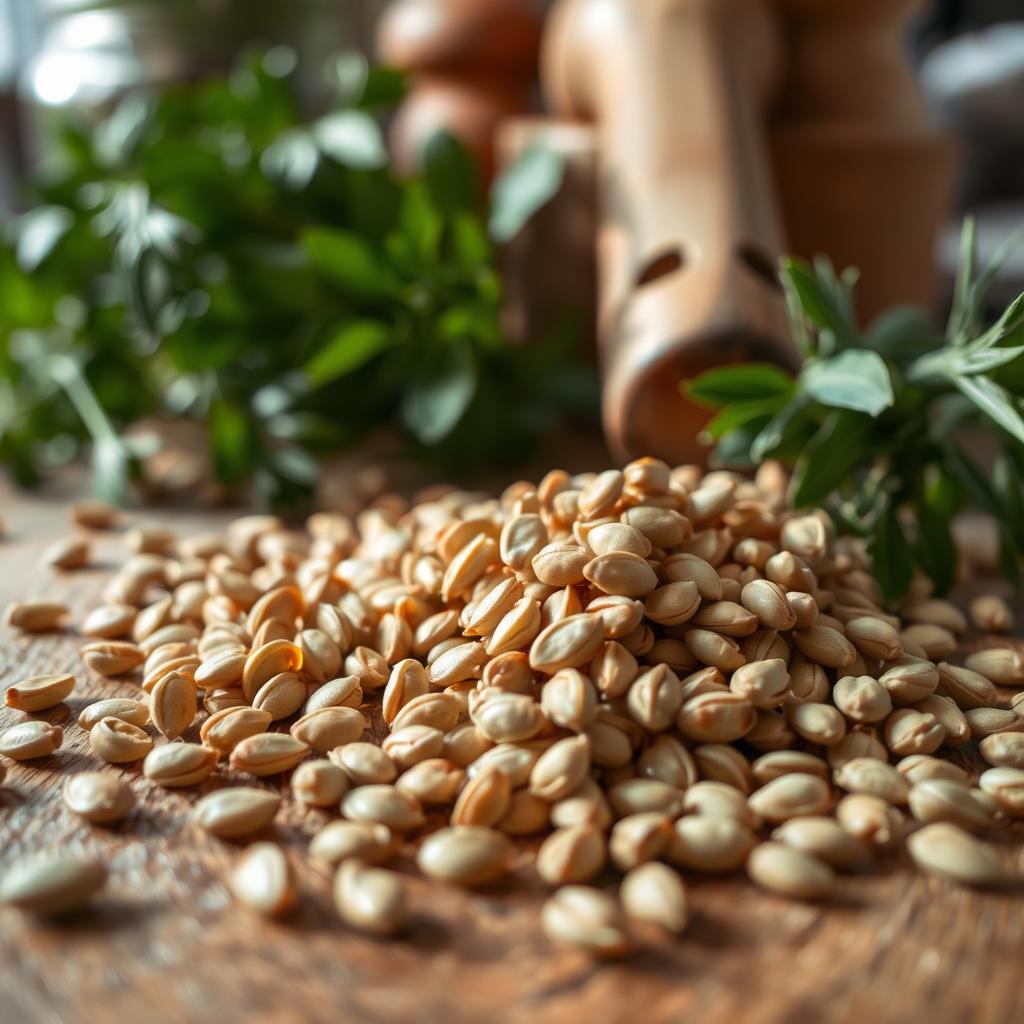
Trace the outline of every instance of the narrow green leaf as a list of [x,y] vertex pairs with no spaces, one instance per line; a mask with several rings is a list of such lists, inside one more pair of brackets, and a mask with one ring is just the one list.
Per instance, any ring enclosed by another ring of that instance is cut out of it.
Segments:
[[416,438],[425,445],[437,444],[450,434],[471,403],[476,390],[477,378],[476,364],[468,345],[448,345],[437,351],[435,357],[422,363],[409,382],[402,400],[401,412],[403,421]]
[[391,267],[364,237],[351,232],[322,227],[311,227],[301,233],[300,242],[312,265],[321,271],[330,280],[349,294],[368,297],[393,298],[401,293],[402,283]]
[[235,404],[226,401],[218,400],[211,406],[208,419],[210,439],[216,477],[221,482],[229,486],[237,484],[244,480],[252,470],[255,445],[255,439],[249,419],[244,410]]
[[1012,442],[1008,442],[995,458],[992,470],[992,483],[993,489],[1004,510],[1003,518],[1007,526],[1011,530],[1018,545],[1024,546],[1024,485],[1014,460],[1006,450]]
[[824,405],[866,413],[874,418],[894,403],[894,395],[889,370],[883,359],[876,352],[850,349],[826,360],[818,360],[805,365],[800,378],[802,389]]
[[790,457],[789,448],[796,445],[802,452],[803,446],[801,436],[813,404],[807,395],[797,394],[775,415],[761,429],[751,444],[750,453],[753,460],[758,463],[771,456],[777,456],[788,461]]
[[1011,395],[1004,388],[985,377],[957,377],[953,379],[956,386],[982,413],[1017,439],[1020,443],[1024,444],[1024,420]]
[[927,353],[941,344],[941,339],[935,339],[926,310],[915,306],[899,306],[885,311],[874,320],[864,335],[864,344],[884,357],[903,365],[909,360]]
[[379,126],[369,114],[356,110],[346,110],[333,113],[319,119],[312,127],[312,135],[321,151],[342,165],[355,168],[381,168],[387,163],[387,153]]
[[957,550],[950,528],[950,520],[941,508],[926,500],[917,509],[918,534],[914,552],[917,562],[934,583],[938,595],[947,594],[955,579],[957,560]]
[[820,328],[831,331],[836,337],[845,340],[849,335],[849,325],[844,317],[844,312],[836,303],[834,299],[822,285],[812,268],[802,261],[788,257],[782,261],[781,277],[793,288],[799,299],[801,308],[809,320]]
[[481,197],[479,179],[471,157],[464,146],[446,132],[440,131],[432,135],[425,144],[422,159],[424,180],[434,199],[442,209],[449,211],[477,209]]
[[714,439],[719,439],[753,420],[763,418],[767,423],[767,417],[774,416],[784,401],[782,397],[731,403],[722,409],[704,426],[704,432]]
[[971,319],[973,315],[971,293],[975,272],[977,255],[976,224],[974,217],[969,215],[964,218],[961,232],[959,261],[954,286],[952,304],[946,332],[947,340],[952,344],[956,345],[965,343],[971,330]]
[[563,183],[566,160],[565,155],[541,144],[529,148],[514,162],[505,169],[492,188],[489,228],[491,237],[498,243],[508,242],[518,234],[528,221],[558,193]]
[[744,363],[706,371],[696,378],[683,383],[684,392],[693,400],[712,407],[727,405],[731,403],[776,398],[786,398],[793,393],[795,386],[794,379],[784,371],[773,365],[765,363]]
[[63,206],[41,205],[23,214],[13,222],[13,232],[16,239],[15,258],[20,269],[27,273],[34,271],[49,255],[72,226],[74,219],[72,212]]
[[981,509],[988,512],[998,519],[1001,514],[1001,506],[987,475],[976,462],[954,443],[948,440],[940,441],[940,447],[943,457],[945,470],[958,481],[971,500]]
[[808,446],[797,465],[794,482],[793,503],[798,507],[820,504],[847,479],[866,457],[865,441],[871,422],[849,411],[837,411],[830,414]]
[[323,348],[306,364],[305,371],[314,385],[320,386],[350,374],[364,365],[374,357],[391,346],[394,341],[393,331],[387,324],[371,320],[359,320],[338,327]]
[[908,591],[912,579],[913,567],[912,552],[895,509],[885,495],[868,544],[868,552],[871,559],[872,571],[881,588],[884,597],[889,601],[896,601]]

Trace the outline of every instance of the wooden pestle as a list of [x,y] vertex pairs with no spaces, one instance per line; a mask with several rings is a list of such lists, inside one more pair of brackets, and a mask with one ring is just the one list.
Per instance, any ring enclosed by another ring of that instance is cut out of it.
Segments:
[[651,453],[676,462],[703,458],[704,450],[696,438],[708,415],[681,396],[680,382],[708,368],[733,361],[760,360],[792,365],[798,360],[788,336],[782,296],[774,275],[783,244],[759,122],[780,72],[775,24],[758,0],[560,0],[551,14],[542,49],[542,74],[546,95],[557,114],[595,121],[599,155],[599,326],[604,377],[603,416],[608,444],[619,458]]

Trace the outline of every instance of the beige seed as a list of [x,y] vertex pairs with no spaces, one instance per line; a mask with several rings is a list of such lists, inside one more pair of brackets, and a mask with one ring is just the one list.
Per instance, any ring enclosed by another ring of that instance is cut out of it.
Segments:
[[810,855],[834,868],[850,868],[864,863],[870,856],[864,844],[844,830],[833,817],[807,816],[788,820],[771,833],[771,839]]
[[792,773],[780,777],[769,782],[754,793],[748,800],[748,805],[755,814],[766,821],[777,824],[799,816],[821,814],[831,806],[831,793],[827,782],[815,774]]
[[996,633],[1006,632],[1013,628],[1014,622],[1013,612],[1007,603],[1001,598],[995,595],[985,595],[974,598],[970,603],[969,608],[970,617],[976,628],[983,632]]
[[686,890],[683,882],[675,871],[661,863],[652,862],[637,866],[627,873],[620,886],[620,898],[624,911],[629,917],[655,925],[672,934],[681,934],[685,929],[688,917]]
[[943,877],[962,884],[978,887],[995,886],[1003,881],[1004,874],[995,851],[988,845],[977,840],[955,825],[945,822],[926,825],[907,839],[907,848],[916,865],[923,871]]
[[7,870],[0,884],[0,901],[28,912],[48,916],[57,916],[80,909],[103,887],[107,878],[107,869],[94,858],[83,855],[67,853],[36,854],[17,862]]
[[29,713],[47,710],[63,702],[74,691],[75,681],[73,675],[65,674],[40,675],[29,677],[5,690],[5,701],[8,707]]
[[673,671],[666,665],[658,665],[653,668],[640,673],[629,689],[626,700],[626,705],[631,718],[649,732],[659,732],[668,729],[673,723],[682,706],[684,695],[683,686]]
[[571,947],[596,957],[611,958],[626,954],[630,945],[618,904],[613,898],[598,890],[576,885],[569,885],[561,888],[547,900],[541,911],[541,925],[548,938],[556,944]]
[[76,525],[95,530],[107,530],[113,528],[120,516],[120,510],[115,506],[107,502],[97,499],[86,499],[75,502],[71,507],[71,516]]
[[752,580],[744,585],[740,597],[740,603],[750,612],[757,616],[759,623],[763,628],[777,630],[790,630],[796,625],[796,616],[786,598],[785,592],[781,586],[768,580]]
[[848,833],[872,846],[887,847],[893,844],[901,837],[904,827],[904,817],[887,802],[876,796],[861,794],[853,794],[842,798],[837,805],[835,815],[840,824]]
[[1024,686],[1024,654],[1016,650],[1008,648],[994,648],[976,652],[965,658],[965,665],[968,670],[977,673],[1001,686],[1016,687]]
[[911,656],[905,655],[895,661],[879,678],[879,682],[889,693],[894,704],[902,705],[913,704],[934,693],[939,681],[939,673],[937,667],[929,661]]
[[354,788],[342,799],[340,809],[343,816],[350,820],[370,821],[386,825],[392,832],[406,832],[421,826],[425,819],[419,802],[413,797],[389,785],[372,785]]
[[252,845],[242,854],[232,870],[229,881],[229,887],[236,901],[266,917],[278,917],[287,912],[296,903],[297,891],[293,875],[284,851],[275,843],[261,842]]
[[768,659],[749,663],[736,669],[730,678],[729,687],[732,692],[746,699],[756,708],[771,708],[781,703],[789,688],[790,678],[785,662],[780,659]]
[[267,711],[242,706],[225,708],[213,713],[203,722],[199,732],[201,742],[223,755],[228,754],[244,739],[265,732],[273,720]]
[[224,839],[241,839],[257,833],[272,821],[280,806],[281,798],[277,793],[250,787],[239,786],[215,791],[201,798],[194,806],[191,813],[192,820],[201,828],[212,835]]
[[150,714],[154,726],[169,740],[177,739],[192,724],[197,712],[196,690],[190,679],[176,672],[171,672],[159,679],[152,689],[150,696]]
[[244,650],[228,649],[203,661],[195,671],[194,677],[197,685],[207,689],[218,687],[228,687],[240,684],[247,656]]
[[29,633],[51,632],[57,630],[61,621],[70,614],[66,606],[60,603],[42,600],[28,600],[12,603],[7,607],[5,620],[8,625]]
[[338,867],[334,883],[334,901],[339,914],[345,923],[360,930],[383,936],[393,935],[405,925],[408,915],[406,883],[400,874],[377,867],[369,866],[357,860],[347,859]]
[[642,598],[656,589],[658,582],[656,574],[644,558],[629,552],[611,552],[596,557],[582,567],[582,575],[603,593],[636,598]]
[[509,871],[513,856],[513,848],[506,835],[493,829],[474,826],[454,826],[437,830],[425,839],[417,853],[417,865],[422,873],[433,879],[468,886],[485,885]]
[[745,664],[746,659],[735,640],[710,630],[698,628],[686,630],[683,639],[685,646],[697,660],[706,665],[715,667],[723,672],[733,671]]
[[874,723],[884,720],[892,710],[892,699],[888,691],[879,681],[867,675],[845,676],[839,679],[833,689],[833,700],[836,706],[846,717],[858,722]]
[[963,709],[992,706],[997,703],[997,692],[991,681],[980,673],[941,661],[937,666],[939,674],[938,692],[953,699],[959,707]]
[[521,787],[527,784],[532,770],[547,745],[535,745],[528,743],[517,744],[510,743],[497,745],[487,750],[467,766],[467,775],[471,777],[491,767],[497,767],[506,774],[513,788]]
[[233,769],[259,776],[271,775],[286,771],[296,766],[308,753],[310,748],[307,744],[290,735],[278,733],[262,733],[243,738],[230,753],[230,764]]
[[736,870],[741,866],[756,843],[756,838],[748,826],[735,818],[723,816],[711,817],[699,813],[681,818],[675,823],[667,854],[671,860],[682,867],[705,872],[728,872]]
[[589,823],[554,830],[542,844],[537,853],[536,862],[537,873],[548,885],[557,886],[588,881],[595,877],[604,867],[606,856],[605,840],[600,830]]
[[642,776],[661,781],[683,790],[697,781],[698,773],[694,757],[678,738],[667,734],[659,734],[641,753],[636,764]]
[[700,694],[686,701],[680,709],[675,724],[685,736],[699,742],[731,742],[741,738],[752,729],[756,721],[754,707],[747,698],[731,692],[710,692]]
[[143,772],[146,778],[167,788],[177,788],[195,785],[209,777],[216,766],[217,752],[201,744],[183,743],[172,743],[154,748],[147,754],[143,764]]
[[604,831],[611,827],[613,815],[604,791],[593,779],[587,778],[572,795],[552,804],[550,813],[551,825],[558,828],[582,824],[592,824]]
[[398,770],[393,760],[378,745],[368,742],[353,742],[330,751],[328,755],[331,761],[343,768],[354,785],[388,784],[394,782],[398,775]]
[[104,605],[94,609],[87,614],[81,625],[81,630],[84,636],[108,639],[120,639],[129,635],[138,610],[131,605],[120,605]]
[[71,536],[57,541],[46,548],[42,557],[45,564],[57,569],[70,570],[82,568],[88,564],[90,553],[90,543],[88,539],[83,537]]
[[[674,818],[680,815],[685,810],[685,800],[683,792],[676,787],[655,779],[632,777],[628,777],[612,785],[607,791],[607,797],[616,814],[620,817],[646,812],[659,812]],[[706,796],[709,787],[717,787],[719,783],[705,783],[704,790]],[[697,789],[698,795],[703,791]]]
[[1024,769],[1024,733],[996,733],[979,742],[979,750],[986,763],[995,767],[1007,767]]
[[525,789],[513,791],[507,812],[494,827],[507,835],[524,836],[534,835],[547,829],[550,825],[551,811],[549,803]]
[[821,900],[831,895],[835,885],[835,878],[831,868],[822,861],[800,849],[777,842],[771,841],[758,845],[751,853],[747,863],[748,874],[756,884],[770,891],[790,898],[804,900]]
[[109,824],[120,820],[134,807],[135,799],[131,791],[121,778],[111,773],[88,771],[75,774],[67,779],[63,788],[63,798],[66,805],[72,812],[95,824]]
[[957,644],[955,635],[947,629],[938,625],[927,623],[915,623],[905,627],[901,634],[901,640],[905,649],[914,646],[921,652],[921,656],[934,660],[950,656],[955,652]]
[[555,724],[575,732],[583,732],[592,721],[596,711],[597,693],[591,680],[577,669],[566,668],[558,671],[546,682],[541,693],[541,709],[549,720]]
[[543,630],[531,644],[529,655],[531,669],[552,675],[560,669],[580,666],[589,663],[600,649],[603,639],[602,621],[599,616],[584,613],[559,620]]
[[901,759],[896,766],[897,771],[912,785],[930,778],[943,778],[951,780],[968,787],[970,780],[968,773],[962,768],[949,761],[926,755],[911,755]]
[[83,660],[90,669],[102,676],[114,677],[128,673],[141,666],[145,659],[145,655],[140,647],[128,641],[118,640],[99,640],[85,645],[80,652]]
[[756,759],[751,766],[751,774],[754,781],[759,785],[763,786],[774,779],[794,772],[817,775],[827,779],[829,774],[829,765],[816,755],[801,751],[779,750],[764,754]]
[[450,819],[451,825],[474,825],[493,827],[507,812],[511,798],[511,787],[506,775],[495,767],[481,772],[468,781],[458,797]]
[[980,708],[968,710],[962,714],[970,730],[971,737],[977,740],[996,733],[1005,732],[1024,731],[1024,720],[1014,710],[997,708]]
[[344,795],[350,790],[351,783],[345,770],[327,759],[320,759],[305,762],[299,765],[292,774],[290,784],[292,792],[297,799],[306,805],[320,807],[336,806]]
[[298,675],[292,672],[282,672],[272,677],[262,684],[252,698],[252,706],[257,709],[267,711],[274,722],[289,717],[300,709],[305,701],[307,692],[306,687]]
[[701,744],[694,748],[693,755],[701,778],[711,781],[723,782],[746,794],[750,792],[752,785],[751,768],[746,756],[736,748],[728,744]]
[[382,824],[362,821],[333,821],[320,830],[311,840],[309,849],[311,856],[335,866],[346,860],[353,859],[368,864],[382,863],[391,858],[396,847],[390,830]]
[[530,791],[541,798],[553,802],[569,796],[585,779],[590,767],[590,742],[584,735],[561,740],[549,747],[533,764],[529,777]]
[[850,665],[856,657],[857,651],[844,635],[830,626],[815,625],[806,629],[798,630],[793,633],[793,641],[799,651],[812,661],[833,669],[841,669]]
[[609,855],[616,868],[623,872],[660,857],[668,846],[672,836],[672,819],[667,815],[657,812],[642,812],[624,817],[614,825],[609,841]]
[[140,727],[109,715],[96,723],[89,733],[90,747],[95,754],[109,763],[118,764],[132,762],[146,757],[153,747],[153,742],[149,735]]
[[106,717],[116,718],[141,728],[149,722],[149,708],[145,702],[126,698],[108,698],[89,705],[82,710],[77,721],[80,728],[89,732],[99,721]]
[[399,769],[406,769],[426,759],[440,757],[444,748],[444,734],[438,729],[425,725],[409,725],[394,731],[383,741],[382,750]]
[[900,708],[892,712],[885,721],[883,731],[886,746],[895,754],[901,756],[912,754],[931,754],[940,747],[945,738],[945,730],[939,721],[932,714],[920,712],[910,708]]
[[1016,818],[1024,817],[1024,770],[1010,767],[996,767],[987,770],[981,774],[978,784],[983,791],[994,796],[998,809],[1006,815]]
[[887,662],[892,662],[900,658],[903,652],[899,633],[893,626],[879,618],[871,616],[864,616],[851,618],[844,624],[847,638],[863,656]]
[[921,782],[913,786],[909,795],[910,810],[917,820],[929,823],[945,821],[972,832],[984,830],[991,824],[991,816],[987,808],[967,789],[955,782],[941,779],[934,779]]
[[864,794],[879,797],[888,803],[900,805],[906,803],[910,790],[908,782],[893,766],[873,758],[862,757],[849,760],[834,772],[834,782],[849,793]]
[[403,772],[395,784],[400,791],[418,800],[421,804],[447,806],[452,804],[466,780],[466,771],[444,758],[428,758],[418,762]]
[[490,740],[500,743],[514,742],[529,739],[537,734],[544,727],[545,719],[540,707],[529,696],[494,690],[484,691],[487,699],[482,699],[473,706],[470,713],[474,725]]
[[323,753],[346,744],[358,741],[363,735],[368,725],[366,719],[358,710],[348,707],[326,707],[306,714],[291,725],[290,734],[313,750]]

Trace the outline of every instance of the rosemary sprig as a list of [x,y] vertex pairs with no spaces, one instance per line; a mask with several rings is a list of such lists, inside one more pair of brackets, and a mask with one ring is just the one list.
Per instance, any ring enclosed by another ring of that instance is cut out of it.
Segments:
[[[951,517],[967,506],[988,511],[999,528],[1003,572],[1017,582],[1024,535],[1024,294],[1015,299],[990,326],[984,326],[985,296],[1016,239],[1009,241],[983,269],[978,267],[974,221],[964,223],[961,260],[945,334],[934,332],[923,310],[903,306],[884,313],[863,330],[856,321],[853,302],[855,270],[837,275],[828,261],[783,260],[781,272],[793,334],[806,360],[796,378],[765,364],[745,364],[712,370],[683,385],[689,397],[718,411],[706,428],[715,445],[712,461],[723,466],[750,466],[773,457],[793,467],[791,499],[796,506],[825,505],[841,530],[867,539],[875,574],[887,599],[897,599],[908,590],[915,566],[931,577],[940,593],[953,584],[957,554],[950,530]],[[962,429],[974,425],[992,435],[997,451],[992,467],[983,466],[964,445]]]

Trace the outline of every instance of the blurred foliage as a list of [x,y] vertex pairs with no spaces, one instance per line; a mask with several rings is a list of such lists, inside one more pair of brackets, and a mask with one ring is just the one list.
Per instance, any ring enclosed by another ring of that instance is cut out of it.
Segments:
[[320,456],[348,446],[381,425],[393,426],[400,450],[460,476],[528,456],[537,437],[568,412],[594,413],[597,398],[592,370],[573,359],[567,336],[523,347],[507,344],[498,326],[501,290],[486,224],[501,223],[503,237],[556,191],[561,178],[534,153],[529,160],[542,174],[514,167],[488,210],[467,153],[445,135],[431,140],[422,176],[401,181],[390,170],[377,118],[402,95],[401,77],[346,54],[333,65],[331,109],[309,121],[300,116],[290,64],[273,51],[244,59],[230,76],[149,95],[130,94],[101,122],[62,112],[55,127],[55,153],[31,184],[35,206],[12,223],[0,252],[0,456],[25,485],[89,445],[98,492],[120,498],[139,452],[123,439],[124,428],[146,416],[186,417],[206,424],[216,479],[229,488],[247,486],[265,504],[287,503],[307,495],[315,484]]

